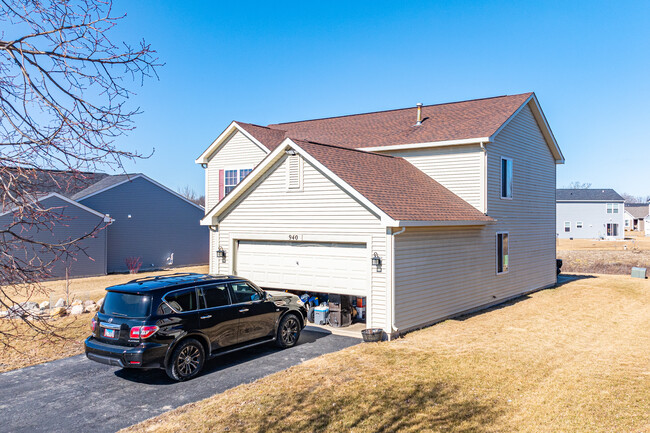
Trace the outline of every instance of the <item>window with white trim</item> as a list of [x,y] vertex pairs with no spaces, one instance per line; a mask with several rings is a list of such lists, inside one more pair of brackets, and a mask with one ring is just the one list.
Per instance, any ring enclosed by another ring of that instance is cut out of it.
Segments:
[[497,233],[497,274],[505,273],[508,272],[509,266],[509,237],[508,233]]
[[565,221],[564,224],[564,231],[566,232],[570,232],[571,230],[571,223],[567,221]]
[[224,196],[228,194],[236,187],[238,183],[242,181],[246,176],[252,172],[252,169],[225,169],[224,172]]
[[507,198],[509,199],[513,197],[513,161],[511,158],[503,157],[501,159],[501,198]]
[[579,222],[576,222],[576,228],[578,229],[583,228],[583,223],[581,221],[577,221]]
[[619,213],[619,204],[617,203],[607,203],[607,213],[611,214],[612,213],[617,214],[615,213]]

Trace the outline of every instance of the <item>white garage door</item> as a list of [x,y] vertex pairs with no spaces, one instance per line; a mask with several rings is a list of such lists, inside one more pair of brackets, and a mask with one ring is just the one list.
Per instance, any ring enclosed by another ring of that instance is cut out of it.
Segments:
[[236,274],[249,279],[259,285],[268,288],[303,290],[307,291],[367,296],[368,286],[367,281],[370,264],[365,244],[258,241],[239,241],[236,259]]

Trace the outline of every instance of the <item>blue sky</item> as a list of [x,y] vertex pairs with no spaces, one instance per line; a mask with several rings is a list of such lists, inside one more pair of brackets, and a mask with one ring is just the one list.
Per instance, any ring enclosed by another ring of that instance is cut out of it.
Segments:
[[159,70],[160,80],[148,80],[133,100],[144,112],[136,118],[137,129],[119,142],[126,148],[155,153],[150,159],[127,164],[127,170],[142,172],[175,189],[188,185],[198,192],[203,192],[203,170],[192,162],[233,119],[262,124],[413,106],[417,102],[429,104],[535,91],[567,161],[558,168],[558,188],[576,180],[637,195],[650,195],[650,146],[645,141],[650,120],[650,2],[553,1],[535,2],[466,1],[402,2],[398,1],[348,2],[218,2],[178,1],[138,2],[117,0],[115,11],[129,15],[117,27],[112,38],[133,42],[143,38],[155,48],[165,65]]

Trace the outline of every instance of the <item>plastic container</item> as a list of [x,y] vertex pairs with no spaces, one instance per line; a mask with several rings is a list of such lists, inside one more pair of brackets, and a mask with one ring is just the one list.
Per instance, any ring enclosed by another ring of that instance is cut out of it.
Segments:
[[377,342],[382,341],[384,332],[383,329],[379,328],[368,328],[370,329],[365,329],[361,331],[364,342]]
[[360,320],[365,320],[365,307],[358,307],[356,308],[357,314],[357,319]]
[[324,325],[328,323],[329,309],[330,308],[326,305],[319,305],[321,306],[314,307],[314,323],[318,325]]

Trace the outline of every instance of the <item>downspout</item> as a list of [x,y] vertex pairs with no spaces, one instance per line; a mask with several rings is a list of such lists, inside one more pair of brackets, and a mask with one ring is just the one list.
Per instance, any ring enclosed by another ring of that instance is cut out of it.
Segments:
[[392,233],[393,238],[392,245],[391,275],[391,327],[389,339],[391,339],[392,334],[398,331],[395,325],[395,255],[395,238],[396,236],[406,231],[406,227],[402,227],[399,231]]
[[483,154],[482,169],[482,190],[483,188],[482,195],[482,208],[484,214],[487,215],[487,173],[488,169],[487,164],[487,150],[484,145],[484,142],[480,142],[480,148]]

